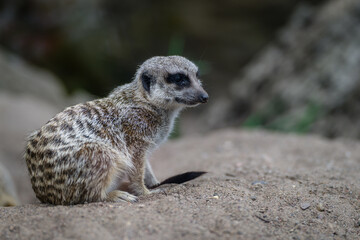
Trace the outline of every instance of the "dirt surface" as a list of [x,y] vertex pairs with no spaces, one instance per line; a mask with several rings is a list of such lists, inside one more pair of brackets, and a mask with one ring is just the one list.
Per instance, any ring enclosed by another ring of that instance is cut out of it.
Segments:
[[14,207],[0,208],[0,239],[136,239],[360,239],[360,143],[348,140],[327,141],[314,136],[306,137],[259,132],[252,132],[233,130],[224,130],[200,137],[193,137],[167,143],[153,155],[153,163],[156,173],[160,180],[181,172],[196,170],[204,170],[210,172],[200,178],[181,185],[163,186],[165,192],[144,197],[138,203],[96,203],[72,206],[53,206],[41,204],[30,204]]

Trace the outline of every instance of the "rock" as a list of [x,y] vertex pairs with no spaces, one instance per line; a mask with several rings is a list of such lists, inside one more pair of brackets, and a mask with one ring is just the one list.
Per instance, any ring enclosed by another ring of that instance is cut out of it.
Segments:
[[63,107],[66,103],[64,90],[60,84],[60,81],[54,75],[47,71],[30,65],[20,58],[13,54],[7,52],[0,48],[0,71],[2,75],[0,79],[0,86],[1,92],[6,92],[18,95],[24,95],[37,96],[35,97],[56,106]]
[[360,227],[360,217],[356,220],[355,225],[355,227]]
[[318,211],[324,211],[325,209],[324,205],[322,203],[318,203],[316,207]]
[[267,182],[260,180],[256,180],[258,181],[254,181],[250,184],[253,185],[266,185],[267,183]]
[[215,199],[219,199],[219,196],[218,195],[214,195],[210,198]]
[[8,174],[12,177],[18,191],[18,198],[14,197],[22,203],[36,202],[35,196],[32,190],[23,156],[23,152],[27,136],[33,131],[40,127],[57,113],[67,106],[75,103],[84,102],[92,98],[90,95],[84,92],[78,93],[71,97],[67,97],[64,90],[56,77],[51,73],[45,70],[32,66],[13,54],[8,53],[0,48],[0,73],[1,71],[0,85],[0,160],[8,170]]
[[[66,97],[64,90],[55,76],[49,72],[30,65],[19,58],[0,49],[0,71],[2,74],[0,81],[0,157],[3,164],[8,170],[7,174],[12,176],[20,197],[10,195],[14,197],[16,203],[27,203],[36,201],[30,183],[24,159],[22,157],[26,136],[38,128],[66,106],[70,104],[73,100]],[[78,94],[72,99],[90,99],[86,94]]]
[[360,101],[360,95],[358,90],[360,87],[359,74],[360,55],[358,50],[360,46],[360,17],[360,1],[356,0],[333,1],[326,1],[318,7],[312,7],[305,5],[300,5],[295,12],[289,22],[280,33],[276,40],[243,69],[240,74],[230,86],[231,100],[227,106],[222,106],[220,110],[227,111],[220,114],[213,110],[208,111],[207,119],[211,119],[213,128],[217,127],[240,124],[249,127],[263,127],[275,130],[299,132],[315,132],[327,137],[338,137],[343,136],[355,138],[360,138],[360,126],[357,121],[360,117],[360,109],[358,105],[353,103]]
[[[135,65],[155,53],[186,54],[199,62],[201,72],[212,71],[206,77],[208,85],[217,91],[222,91],[224,84],[228,84],[231,74],[238,71],[239,64],[243,64],[265,44],[269,42],[279,27],[283,25],[295,7],[298,0],[258,0],[226,1],[222,3],[222,11],[218,12],[218,2],[208,2],[204,4],[200,2],[170,4],[164,5],[160,2],[154,1],[150,3],[142,0],[136,3],[130,0],[93,0],[89,1],[77,0],[68,1],[65,5],[63,0],[41,1],[35,1],[28,5],[21,1],[3,0],[1,12],[4,19],[1,24],[0,37],[2,43],[8,47],[24,54],[29,59],[63,74],[64,82],[69,88],[82,87],[101,95],[113,85],[130,80],[133,75]],[[31,19],[31,31],[28,31],[29,24],[20,13],[25,7],[27,19]],[[157,18],[152,17],[159,10],[172,14],[156,14]],[[210,49],[204,58],[200,57],[205,49]],[[305,0],[312,3],[321,0]],[[227,41],[230,33],[233,41]],[[193,11],[197,14],[182,14]],[[152,33],[156,27],[157,35]],[[226,19],[226,21],[216,21],[219,19]],[[268,11],[273,14],[263,14]],[[186,47],[184,53],[183,48],[184,43]],[[177,11],[181,8],[183,12]]]
[[19,202],[16,191],[15,186],[9,172],[1,162],[0,163],[0,206],[15,206],[19,204]]
[[305,202],[303,203],[301,203],[300,206],[301,209],[304,210],[308,209],[311,205],[309,204],[311,203]]
[[12,93],[0,92],[0,135],[2,136],[0,139],[0,160],[8,170],[14,181],[19,194],[20,203],[27,203],[36,201],[35,196],[31,187],[25,161],[22,157],[25,145],[25,140],[28,134],[38,128],[53,116],[60,110],[59,108],[35,97],[27,95],[16,95]]

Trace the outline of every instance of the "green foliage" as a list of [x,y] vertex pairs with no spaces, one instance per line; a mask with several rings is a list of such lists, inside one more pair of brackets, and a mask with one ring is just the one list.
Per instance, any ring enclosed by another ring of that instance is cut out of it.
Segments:
[[307,107],[304,112],[303,116],[296,122],[294,127],[294,131],[300,133],[306,133],[310,131],[310,128],[313,123],[323,114],[323,108],[320,107],[320,105],[313,103],[309,103]]
[[205,75],[211,72],[212,68],[209,62],[204,60],[197,60],[193,62],[198,66],[200,74],[200,79]]
[[171,37],[168,50],[168,55],[183,55],[185,43],[184,37],[178,34],[176,34]]
[[273,100],[262,110],[249,116],[243,124],[244,127],[254,128],[255,127],[264,126],[268,124],[275,116],[278,116],[282,114],[286,109],[287,108],[285,103],[282,99],[278,98],[277,98]]
[[309,132],[312,125],[317,119],[323,115],[324,111],[322,107],[318,104],[314,102],[309,102],[303,110],[295,113],[290,113],[284,114],[287,109],[285,102],[277,100],[271,102],[262,110],[256,113],[249,116],[243,124],[244,127],[253,128],[257,128],[261,127],[266,129],[284,132],[288,132],[305,133]]

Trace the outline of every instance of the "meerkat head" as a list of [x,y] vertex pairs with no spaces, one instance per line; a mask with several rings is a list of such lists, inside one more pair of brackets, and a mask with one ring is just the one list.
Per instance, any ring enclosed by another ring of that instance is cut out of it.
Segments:
[[198,67],[186,58],[179,56],[168,56],[166,57],[153,57],[144,62],[138,69],[135,79],[138,83],[143,91],[143,95],[147,100],[156,105],[171,108],[191,107],[202,103],[206,103],[209,97],[207,93],[203,88],[198,75]]

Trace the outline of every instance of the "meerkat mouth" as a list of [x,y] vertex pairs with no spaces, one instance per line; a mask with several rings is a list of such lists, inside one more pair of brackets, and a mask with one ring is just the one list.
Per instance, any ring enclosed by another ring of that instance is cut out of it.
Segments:
[[175,100],[178,104],[179,103],[191,106],[199,104],[199,102],[194,100],[191,101],[191,100],[184,99],[176,97],[175,96]]

